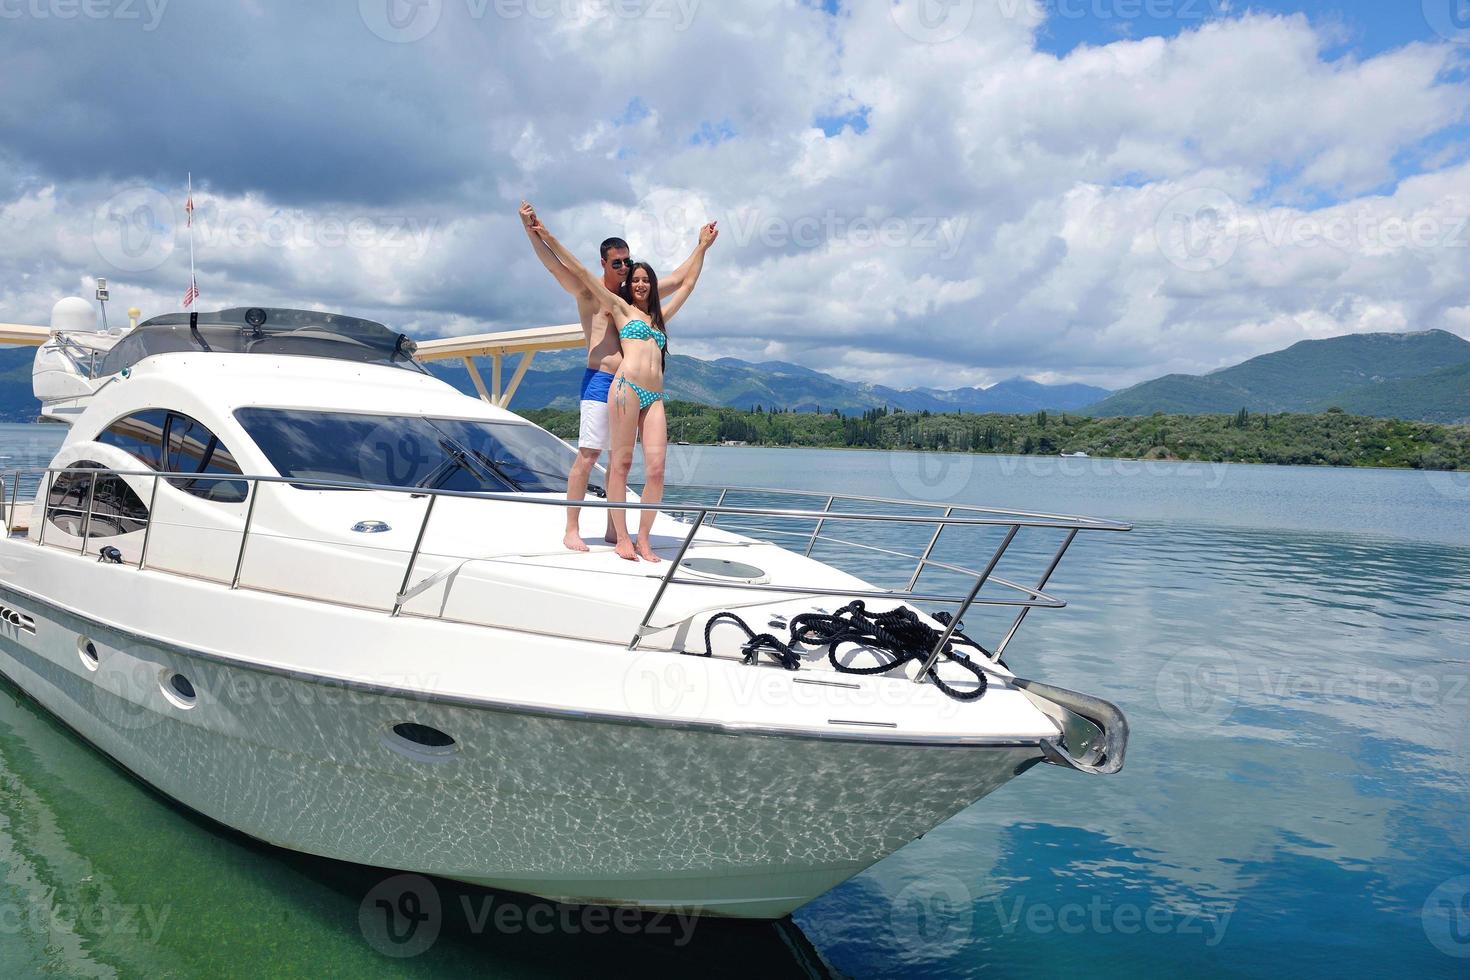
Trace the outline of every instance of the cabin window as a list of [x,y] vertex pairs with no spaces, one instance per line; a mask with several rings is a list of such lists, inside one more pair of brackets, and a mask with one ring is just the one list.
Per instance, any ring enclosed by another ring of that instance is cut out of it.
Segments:
[[[181,413],[162,410],[149,410],[128,416],[113,423],[98,438],[99,442],[121,448],[153,470],[180,473],[240,475],[241,470],[232,453],[211,430],[198,421]],[[246,499],[248,484],[238,480],[193,478],[168,480],[171,485],[195,496],[222,502],[240,502]]]
[[[100,463],[85,460],[70,464],[71,472],[58,473],[53,478],[47,501],[47,518],[55,527],[68,534],[79,537],[86,522],[88,539],[113,537],[142,530],[147,526],[148,514],[146,506],[123,479],[111,473]],[[95,476],[96,488],[92,493],[91,520],[87,523],[88,496],[95,475],[86,470],[101,470]]]
[[298,479],[470,492],[531,492],[564,493],[574,451],[549,433],[525,423],[257,408],[238,409],[235,416],[281,476]]

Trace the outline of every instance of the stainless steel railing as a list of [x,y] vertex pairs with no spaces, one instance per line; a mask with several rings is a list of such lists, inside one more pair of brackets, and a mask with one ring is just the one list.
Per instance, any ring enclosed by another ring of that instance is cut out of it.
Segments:
[[[976,605],[1015,607],[1019,610],[990,657],[1000,658],[1033,607],[1062,608],[1066,602],[1045,592],[1051,577],[1081,531],[1128,531],[1132,525],[1075,516],[845,494],[831,494],[787,489],[691,486],[666,488],[667,496],[719,495],[713,504],[666,499],[658,504],[616,503],[594,498],[578,501],[527,493],[465,492],[291,477],[118,470],[94,467],[53,467],[11,470],[0,484],[0,503],[10,490],[4,523],[14,536],[19,502],[26,486],[43,509],[35,538],[38,546],[46,547],[46,526],[55,513],[77,511],[50,503],[54,482],[62,474],[87,474],[86,506],[81,513],[79,554],[86,556],[100,477],[124,477],[151,481],[147,514],[135,522],[143,524],[143,537],[136,567],[146,569],[161,481],[207,481],[245,484],[246,510],[228,588],[239,589],[261,487],[282,484],[304,489],[378,491],[428,498],[390,614],[400,616],[406,602],[425,588],[438,574],[415,586],[414,577],[437,500],[445,497],[542,506],[664,512],[688,524],[674,560],[669,563],[627,649],[636,649],[645,637],[669,628],[650,625],[670,587],[715,588],[795,596],[896,599],[959,605],[918,677],[921,683],[966,613]],[[705,526],[755,535],[793,536],[805,541],[804,555],[810,557],[818,544],[832,544],[915,563],[903,589],[831,589],[791,584],[765,584],[705,580],[678,574],[691,547]],[[996,575],[996,569],[1023,530],[1050,529],[1064,535],[1033,587]],[[922,552],[913,554],[824,533],[828,525],[933,526]],[[979,569],[936,559],[934,553],[947,529],[1001,529],[1003,537]],[[922,574],[931,567],[972,579],[968,590],[953,593],[916,591]],[[820,509],[727,504],[732,494],[772,498],[806,498],[826,501]],[[814,524],[810,531],[736,523],[740,519]],[[981,596],[987,586],[999,587],[1001,596]],[[921,513],[882,513],[881,508],[900,508]],[[851,504],[865,510],[833,510]]]

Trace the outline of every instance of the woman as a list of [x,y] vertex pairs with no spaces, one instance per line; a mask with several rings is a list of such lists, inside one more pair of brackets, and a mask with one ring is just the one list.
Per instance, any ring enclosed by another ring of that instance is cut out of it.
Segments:
[[[703,228],[685,280],[665,301],[660,298],[656,274],[646,262],[633,263],[617,294],[607,289],[600,278],[585,267],[537,219],[532,227],[566,268],[611,309],[624,354],[609,395],[611,442],[607,495],[609,502],[624,502],[635,442],[641,434],[644,449],[645,483],[641,499],[645,503],[659,503],[664,487],[667,435],[663,387],[663,369],[667,354],[667,323],[687,301],[701,273],[705,253],[719,235],[713,222]],[[653,550],[650,537],[656,511],[641,511],[636,549],[629,536],[625,511],[612,511],[616,554],[627,560],[662,561]]]

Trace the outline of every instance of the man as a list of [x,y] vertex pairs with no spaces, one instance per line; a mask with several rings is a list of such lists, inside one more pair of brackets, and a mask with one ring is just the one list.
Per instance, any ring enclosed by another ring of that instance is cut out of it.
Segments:
[[[587,359],[580,392],[580,418],[578,455],[569,475],[567,494],[568,500],[584,500],[591,472],[605,450],[610,449],[608,398],[609,390],[622,359],[620,340],[612,325],[612,313],[598,297],[576,280],[532,229],[537,220],[533,207],[524,200],[519,213],[537,256],[561,286],[576,299],[579,318],[587,345]],[[600,245],[603,286],[616,293],[631,267],[630,249],[624,240],[613,236]],[[580,534],[579,508],[567,507],[564,546],[579,553],[590,550]],[[660,293],[669,295],[684,283],[694,257],[693,253],[677,270],[659,278]],[[605,541],[616,542],[609,513]],[[706,227],[714,231],[714,221]]]

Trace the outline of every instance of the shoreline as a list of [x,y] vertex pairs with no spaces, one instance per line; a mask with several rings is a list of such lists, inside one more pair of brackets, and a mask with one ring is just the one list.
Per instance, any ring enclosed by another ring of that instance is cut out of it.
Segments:
[[1018,460],[1052,460],[1085,463],[1102,461],[1139,463],[1151,465],[1188,465],[1261,467],[1275,469],[1378,471],[1389,472],[1465,474],[1470,480],[1470,470],[1428,470],[1407,465],[1389,466],[1366,464],[1309,463],[1280,463],[1227,460],[1188,459],[1180,457],[1154,458],[1092,454],[1085,457],[1031,454],[938,450],[908,447],[877,448],[869,447],[746,444],[738,447],[714,443],[689,443],[682,445],[670,442],[669,449],[686,448],[753,449],[770,450],[812,450],[859,453],[900,453],[1011,459]]

